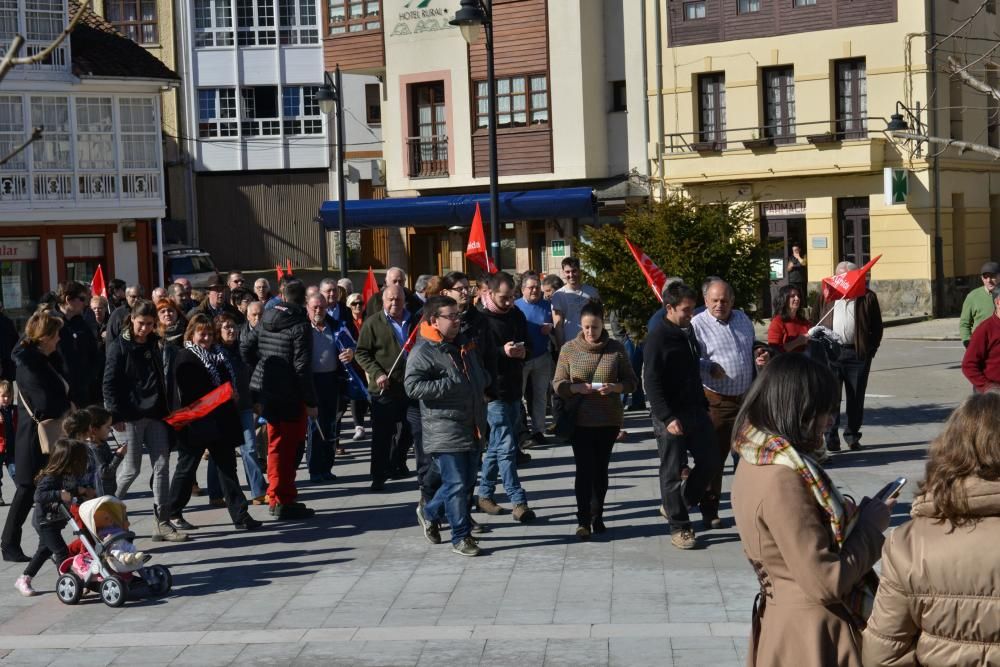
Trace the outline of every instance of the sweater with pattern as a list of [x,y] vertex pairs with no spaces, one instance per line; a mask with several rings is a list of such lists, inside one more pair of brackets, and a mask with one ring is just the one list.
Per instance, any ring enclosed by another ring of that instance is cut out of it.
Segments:
[[597,344],[587,343],[582,332],[561,348],[554,377],[553,388],[562,397],[568,399],[578,396],[582,399],[576,416],[576,425],[585,427],[620,426],[623,422],[623,408],[620,392],[603,396],[596,392],[583,395],[572,394],[569,386],[575,383],[619,383],[623,385],[622,393],[632,393],[637,385],[637,379],[621,342],[611,339],[605,331]]

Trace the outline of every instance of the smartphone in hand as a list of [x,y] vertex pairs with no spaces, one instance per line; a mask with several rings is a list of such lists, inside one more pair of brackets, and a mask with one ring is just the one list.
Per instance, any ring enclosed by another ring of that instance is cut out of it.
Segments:
[[898,497],[903,487],[908,481],[906,477],[900,477],[882,488],[874,497],[884,502]]

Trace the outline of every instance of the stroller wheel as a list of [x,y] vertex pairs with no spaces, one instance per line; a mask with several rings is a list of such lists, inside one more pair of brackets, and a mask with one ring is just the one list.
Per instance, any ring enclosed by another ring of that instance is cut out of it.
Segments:
[[145,579],[151,593],[156,596],[164,595],[169,592],[172,586],[172,577],[169,571],[165,566],[159,565],[154,565],[146,569],[146,575]]
[[58,597],[63,604],[73,605],[77,604],[81,598],[83,593],[83,586],[81,580],[74,574],[69,573],[61,575],[57,582],[56,591]]
[[125,604],[128,597],[128,585],[120,578],[116,576],[110,576],[101,583],[100,594],[104,603],[111,607],[119,607]]

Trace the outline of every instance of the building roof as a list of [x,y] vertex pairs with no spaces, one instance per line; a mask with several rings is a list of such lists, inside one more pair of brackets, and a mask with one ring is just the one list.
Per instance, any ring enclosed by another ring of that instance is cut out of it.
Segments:
[[[117,31],[114,26],[88,8],[70,36],[73,72],[76,76],[94,76],[124,78],[142,78],[179,80],[179,76],[146,50]],[[73,16],[80,6],[76,0],[69,0],[69,15]]]

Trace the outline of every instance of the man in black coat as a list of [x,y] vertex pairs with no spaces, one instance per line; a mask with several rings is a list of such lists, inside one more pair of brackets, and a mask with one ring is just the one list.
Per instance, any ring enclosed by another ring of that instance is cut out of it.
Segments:
[[98,366],[99,354],[97,339],[82,315],[89,305],[89,291],[84,285],[76,281],[67,281],[60,284],[56,293],[56,302],[50,313],[63,320],[64,324],[60,331],[58,350],[63,361],[69,385],[70,400],[77,406],[84,407],[100,401],[104,368]]
[[296,501],[297,493],[295,482],[297,449],[305,441],[307,417],[317,418],[318,410],[312,374],[312,337],[305,307],[305,285],[295,278],[282,286],[282,301],[264,313],[256,330],[256,338],[240,350],[248,364],[257,359],[251,383],[255,403],[260,404],[260,412],[267,422],[268,448],[268,494],[272,512],[278,519],[299,519],[313,516],[313,510]]
[[[662,504],[659,512],[670,522],[672,544],[679,549],[693,549],[697,544],[688,514],[688,508],[699,503],[720,466],[706,399],[702,388],[700,351],[694,333],[689,327],[697,302],[697,292],[682,283],[675,283],[664,291],[665,314],[662,325],[653,330],[645,339],[643,381],[650,408],[660,461],[659,474]],[[680,470],[686,459],[686,452],[690,452],[695,462],[685,483],[681,481]]]

